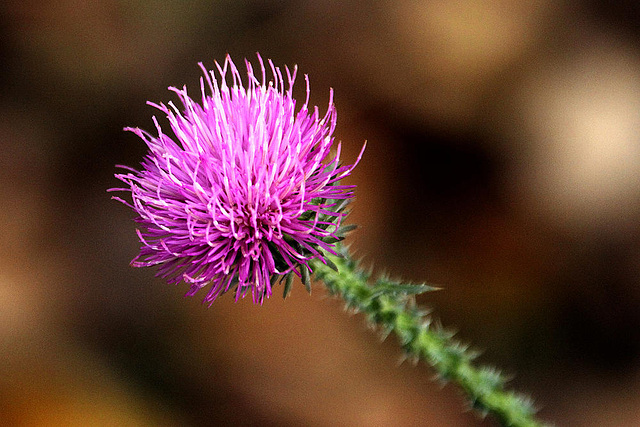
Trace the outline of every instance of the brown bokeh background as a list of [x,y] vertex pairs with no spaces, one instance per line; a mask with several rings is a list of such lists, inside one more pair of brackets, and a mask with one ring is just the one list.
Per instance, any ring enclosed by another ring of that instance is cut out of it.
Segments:
[[640,426],[640,114],[640,9],[635,1],[606,2],[601,0],[321,1],[156,0],[136,1],[3,1],[0,12],[0,423],[18,426],[175,426],[242,425],[291,426],[453,426],[496,425],[467,411],[458,389],[431,381],[433,373],[426,365],[405,362],[394,338],[383,341],[317,284],[309,297],[299,283],[285,302],[277,294],[261,307],[225,295],[208,310],[198,298],[182,299],[187,285],[167,286],[149,269],[131,269],[128,264],[138,249],[132,212],[109,198],[116,164],[138,165],[146,147],[125,126],[152,128],[153,109],[144,102],[174,99],[165,87],[185,84],[198,93],[199,60],[210,66],[229,52],[238,63],[258,52],[280,64],[296,65],[311,77],[312,103],[325,107],[332,86],[338,110],[337,138],[344,142],[345,159],[353,159],[366,139],[367,153],[349,182],[359,185],[351,221],[362,226],[349,240],[364,264],[398,277],[439,284],[446,289],[419,298],[443,323],[459,330],[459,338],[485,350],[481,359],[514,374],[512,386],[532,393],[544,418],[559,425]]

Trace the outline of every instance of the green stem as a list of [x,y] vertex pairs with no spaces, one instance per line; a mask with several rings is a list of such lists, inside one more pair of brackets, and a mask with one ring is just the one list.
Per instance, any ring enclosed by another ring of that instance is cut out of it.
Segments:
[[369,274],[359,269],[356,262],[350,257],[346,248],[340,247],[343,257],[327,255],[328,266],[316,259],[311,266],[317,278],[324,282],[330,293],[342,297],[348,306],[365,314],[368,320],[382,329],[384,333],[394,332],[398,337],[403,348],[409,355],[420,358],[430,364],[438,373],[441,378],[458,384],[465,392],[475,409],[483,415],[492,414],[505,426],[531,427],[544,425],[535,420],[535,410],[530,399],[505,389],[505,379],[496,369],[489,367],[477,367],[473,365],[474,353],[453,338],[452,334],[430,323],[427,313],[415,306],[413,295],[434,289],[424,285],[409,285],[395,282],[385,278],[380,278],[373,284],[369,283]]

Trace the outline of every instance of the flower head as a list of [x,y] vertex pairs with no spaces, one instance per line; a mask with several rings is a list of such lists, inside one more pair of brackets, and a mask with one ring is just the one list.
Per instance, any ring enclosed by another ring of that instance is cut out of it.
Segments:
[[159,265],[158,274],[174,284],[184,281],[192,285],[186,296],[193,296],[199,289],[211,285],[204,301],[211,303],[219,295],[236,286],[236,300],[251,290],[254,303],[260,303],[272,294],[272,286],[278,278],[292,278],[292,273],[308,277],[308,261],[316,257],[325,262],[323,251],[333,252],[332,244],[341,238],[339,227],[347,201],[353,197],[353,186],[340,185],[339,180],[350,174],[362,153],[353,165],[340,165],[340,143],[332,157],[336,114],[331,90],[327,113],[322,118],[317,107],[309,110],[309,81],[305,75],[307,98],[298,111],[292,94],[297,68],[292,71],[285,67],[286,82],[280,69],[268,61],[271,77],[268,81],[264,62],[258,54],[261,73],[260,80],[255,74],[250,62],[246,61],[247,80],[244,86],[240,73],[228,55],[222,66],[215,62],[217,72],[209,71],[200,63],[204,76],[201,80],[201,104],[190,98],[186,89],[168,88],[176,93],[183,105],[181,109],[172,104],[150,104],[166,115],[174,137],[164,132],[154,116],[157,137],[139,128],[128,128],[147,144],[149,151],[139,170],[124,167],[129,172],[115,175],[129,187],[114,190],[131,191],[132,203],[122,201],[136,211],[141,229],[137,230],[142,246],[132,265],[137,267]]

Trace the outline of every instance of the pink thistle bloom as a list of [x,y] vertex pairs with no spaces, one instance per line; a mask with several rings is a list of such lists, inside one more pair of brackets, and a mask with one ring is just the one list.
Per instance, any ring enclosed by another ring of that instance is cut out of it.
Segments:
[[287,87],[281,70],[268,61],[272,77],[269,81],[262,58],[258,55],[262,79],[257,79],[250,62],[246,61],[247,81],[243,86],[240,73],[228,55],[222,67],[216,61],[217,74],[200,65],[204,73],[201,83],[201,105],[189,97],[186,89],[168,88],[176,93],[183,105],[181,109],[172,104],[150,104],[166,115],[174,137],[165,134],[155,118],[158,137],[138,128],[126,128],[141,138],[150,148],[140,171],[122,166],[130,172],[115,175],[130,188],[111,189],[131,192],[132,204],[115,197],[136,211],[142,229],[137,230],[142,246],[132,265],[138,267],[159,265],[158,274],[174,284],[184,281],[192,286],[185,296],[192,296],[201,288],[212,285],[203,301],[212,303],[216,297],[236,286],[236,301],[251,290],[254,303],[261,303],[272,294],[272,286],[277,279],[292,278],[293,272],[308,279],[309,260],[317,258],[324,262],[323,251],[334,253],[333,243],[341,239],[340,223],[348,200],[353,197],[353,186],[340,185],[338,181],[349,175],[360,159],[362,151],[353,165],[340,165],[340,143],[334,156],[330,156],[336,122],[336,113],[331,90],[327,113],[321,118],[317,107],[309,111],[309,82],[306,75],[306,101],[297,112],[292,92],[297,70],[285,68]]

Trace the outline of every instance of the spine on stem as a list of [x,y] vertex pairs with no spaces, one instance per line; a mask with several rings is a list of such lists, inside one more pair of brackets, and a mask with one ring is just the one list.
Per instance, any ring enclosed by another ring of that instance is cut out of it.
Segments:
[[459,385],[464,391],[473,406],[481,415],[492,414],[505,426],[532,427],[545,425],[535,420],[535,411],[531,400],[527,397],[505,389],[506,378],[495,368],[484,366],[477,367],[472,363],[478,354],[453,338],[453,334],[432,323],[426,311],[415,305],[415,295],[436,289],[430,286],[398,283],[386,277],[380,277],[374,282],[370,282],[370,274],[359,268],[356,261],[351,258],[346,248],[342,245],[339,249],[341,257],[327,254],[327,265],[316,259],[311,266],[317,279],[323,281],[331,294],[341,297],[346,303],[347,307],[363,313],[369,322],[377,326],[385,334],[395,333],[408,356],[420,359],[431,365],[442,381],[450,381]]

